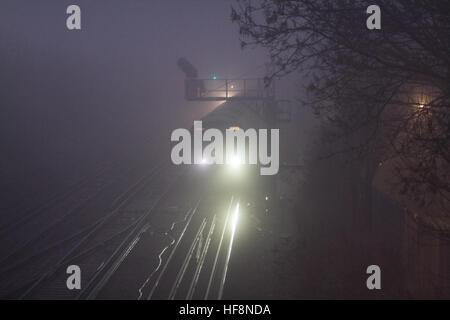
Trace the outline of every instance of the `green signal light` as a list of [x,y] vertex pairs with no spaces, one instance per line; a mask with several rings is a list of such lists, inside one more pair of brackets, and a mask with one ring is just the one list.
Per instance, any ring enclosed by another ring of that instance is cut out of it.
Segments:
[[213,76],[212,79],[215,80],[218,78],[215,76]]

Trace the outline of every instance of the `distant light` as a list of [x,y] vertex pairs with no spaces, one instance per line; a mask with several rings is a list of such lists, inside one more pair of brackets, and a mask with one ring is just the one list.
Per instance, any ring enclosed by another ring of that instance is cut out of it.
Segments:
[[265,200],[268,201],[269,199],[269,197],[267,196],[265,196]]
[[241,129],[239,126],[232,126],[228,128],[230,129],[229,130],[233,131],[237,131]]

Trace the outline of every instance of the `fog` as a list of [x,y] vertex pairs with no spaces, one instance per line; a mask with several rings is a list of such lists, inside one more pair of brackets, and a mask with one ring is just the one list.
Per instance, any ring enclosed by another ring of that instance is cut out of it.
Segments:
[[[80,176],[94,171],[99,163],[113,162],[121,157],[132,158],[140,153],[156,153],[155,141],[168,141],[169,133],[176,127],[188,125],[219,104],[210,102],[190,103],[184,101],[183,84],[184,74],[175,66],[178,57],[186,57],[197,66],[201,77],[234,77],[242,75],[259,76],[264,72],[265,52],[258,50],[240,50],[238,30],[230,21],[230,3],[226,1],[76,1],[82,11],[82,30],[70,31],[66,28],[66,9],[71,1],[25,1],[7,0],[0,3],[0,91],[1,114],[0,118],[1,176],[2,196],[0,204],[2,211],[19,213],[14,209],[28,201],[35,203],[43,200],[59,188],[66,186]],[[2,221],[9,220],[8,215],[2,215]]]
[[[369,12],[351,7],[364,2],[295,2],[263,1],[264,11],[252,11],[253,0],[231,14],[234,0],[38,0],[1,0],[0,5],[0,277],[0,298],[15,299],[221,299],[308,299],[449,297],[449,219],[439,209],[418,205],[418,189],[396,190],[397,158],[427,154],[421,133],[426,126],[432,137],[441,130],[443,138],[436,138],[437,159],[446,155],[445,125],[435,125],[434,80],[442,90],[442,106],[448,110],[447,51],[448,7],[435,2],[426,5],[421,2],[398,7],[401,14],[383,14],[387,32],[370,29],[365,21]],[[223,133],[238,134],[243,147],[222,162],[209,161],[229,147],[219,143]],[[424,79],[420,101],[397,102],[397,96],[403,97],[404,79]],[[411,148],[399,156],[393,149],[404,140],[397,118],[404,115],[412,123]],[[81,7],[81,30],[69,30],[67,8],[72,4]],[[81,270],[83,287],[70,283],[66,269],[69,263]],[[436,177],[448,167],[428,166],[433,195]],[[268,164],[269,151],[274,167],[267,175],[258,170]],[[242,163],[248,149],[253,151],[253,165]],[[258,44],[241,48],[241,36]],[[249,129],[259,144],[244,141]],[[260,143],[270,129],[276,138]],[[392,63],[404,55],[399,64],[383,64],[384,55]],[[411,22],[424,24],[408,32]],[[264,76],[274,76],[274,83],[265,82]],[[180,128],[179,141],[170,135]],[[185,160],[190,158],[193,145],[195,164]],[[437,119],[449,119],[446,110]],[[194,126],[195,120],[202,120],[202,128]],[[410,182],[414,172],[402,177]]]

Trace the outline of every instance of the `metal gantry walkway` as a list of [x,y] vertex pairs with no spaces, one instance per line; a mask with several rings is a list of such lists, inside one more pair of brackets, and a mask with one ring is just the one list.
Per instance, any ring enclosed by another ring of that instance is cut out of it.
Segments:
[[273,100],[275,97],[275,92],[273,83],[267,86],[264,84],[264,80],[260,78],[254,79],[197,79],[187,78],[185,81],[185,98],[190,101],[218,101],[241,100]]

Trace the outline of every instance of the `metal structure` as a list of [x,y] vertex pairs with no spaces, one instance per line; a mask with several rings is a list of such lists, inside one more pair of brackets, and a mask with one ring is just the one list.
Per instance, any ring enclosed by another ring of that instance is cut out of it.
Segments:
[[178,67],[185,73],[186,77],[184,84],[185,94],[185,99],[189,101],[219,101],[234,102],[239,101],[252,102],[256,102],[258,106],[262,106],[262,112],[267,121],[272,122],[289,122],[291,118],[291,112],[292,108],[289,100],[277,100],[275,96],[275,86],[273,81],[268,86],[262,78],[246,79],[218,79],[215,77],[212,79],[199,79],[197,70],[186,58],[180,58],[177,63]]
[[190,101],[219,101],[242,100],[269,100],[274,99],[275,94],[274,85],[265,86],[263,79],[205,79],[187,78],[185,81],[185,98]]

